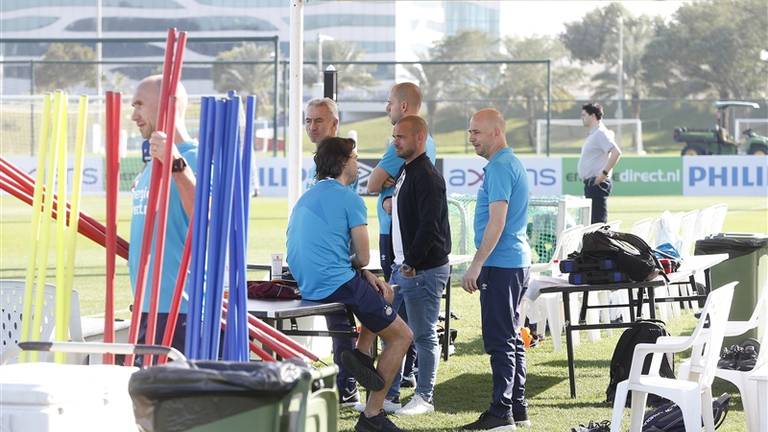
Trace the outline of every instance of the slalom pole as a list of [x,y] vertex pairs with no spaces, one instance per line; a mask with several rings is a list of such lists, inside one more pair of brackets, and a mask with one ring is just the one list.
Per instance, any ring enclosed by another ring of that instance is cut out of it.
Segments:
[[[65,321],[67,311],[65,287],[66,253],[66,216],[56,219],[56,267],[55,274],[56,286],[55,309],[55,328],[54,341],[67,341],[69,324]],[[62,104],[62,108],[59,114],[59,124],[62,129],[58,135],[58,140],[56,144],[58,148],[57,187],[59,196],[66,200],[67,188],[67,174],[68,152],[67,144],[68,98],[64,94]],[[55,353],[54,358],[57,363],[63,363],[65,359],[64,353]]]
[[[176,90],[181,74],[181,69],[187,36],[187,32],[179,32],[174,57],[174,62],[169,83],[165,124],[166,144],[161,166],[160,192],[157,203],[159,215],[156,227],[155,246],[153,256],[153,271],[150,295],[150,308],[147,323],[145,343],[150,345],[154,343],[157,324],[157,317],[159,302],[159,296],[162,283],[162,278],[169,197],[172,178],[172,149],[175,144],[176,104]],[[151,365],[152,355],[148,354],[144,356],[146,365]]]
[[200,359],[210,359],[209,354],[211,350],[211,327],[217,328],[220,314],[220,310],[214,309],[214,293],[216,285],[220,283],[218,257],[222,241],[219,227],[222,221],[218,215],[220,211],[222,196],[220,190],[222,181],[221,177],[226,175],[225,167],[223,161],[223,147],[225,127],[226,105],[225,100],[215,100],[215,117],[213,143],[213,155],[211,162],[214,168],[211,187],[213,195],[211,199],[209,238],[207,243],[200,246],[206,249],[207,260],[206,275],[204,280],[205,288],[203,296],[203,304],[200,337],[200,345],[198,354]]
[[[34,181],[29,179],[28,174],[17,171],[18,169],[10,165],[14,169],[9,169],[9,165],[4,159],[0,157],[0,174],[2,174],[2,182],[0,185],[5,191],[29,205],[33,205],[33,195],[36,188]],[[106,228],[92,217],[79,211],[78,232],[101,246],[105,246],[105,234]],[[127,260],[129,244],[124,238],[118,237],[117,251],[119,256]],[[53,210],[50,217],[56,220],[58,211],[57,195],[54,195]],[[71,206],[68,202],[66,208],[66,218],[71,217]],[[43,190],[41,197],[45,198],[45,191]],[[42,210],[38,213],[43,214]]]
[[[37,261],[37,277],[33,303],[34,309],[32,320],[32,327],[26,340],[37,342],[40,338],[40,334],[47,267],[50,231],[49,224],[50,219],[46,217],[41,225],[41,229],[39,238],[40,244]],[[45,190],[53,192],[58,158],[58,144],[63,129],[60,124],[64,96],[62,91],[57,91],[54,96],[54,107],[52,121],[52,134],[49,143],[49,155],[46,166],[46,183]],[[50,215],[53,209],[53,199],[52,194],[46,197],[44,204],[44,215]],[[34,351],[28,354],[31,361],[37,361],[39,355]]]
[[[249,326],[258,329],[283,344],[300,353],[313,361],[318,361],[319,357],[297,342],[276,329],[272,327],[250,314],[247,314]],[[225,309],[229,304],[225,299],[224,304]]]
[[[186,237],[179,268],[177,275],[175,287],[163,337],[162,342],[162,346],[171,346],[175,333],[175,329],[178,319],[181,301],[183,296],[185,283],[186,284],[191,252],[192,236],[194,224],[194,220],[191,220]],[[168,356],[162,355],[158,357],[158,364],[165,364]],[[187,325],[189,327],[189,319]]]
[[215,98],[204,96],[201,100],[201,108],[199,134],[199,155],[197,164],[197,179],[193,220],[194,227],[192,241],[190,281],[188,287],[189,293],[188,311],[185,344],[185,354],[191,358],[199,358],[200,325],[202,318],[202,303],[204,284],[206,249],[208,234],[208,218],[211,184],[211,163],[215,116]]
[[[106,184],[106,272],[105,309],[103,342],[108,343],[115,342],[114,317],[115,252],[117,232],[117,200],[119,183],[119,141],[120,107],[120,94],[111,91],[106,93]],[[114,354],[107,353],[103,355],[103,363],[108,364],[114,364]]]
[[[37,175],[37,183],[40,187],[34,189],[34,194],[30,203],[33,209],[32,218],[30,252],[25,279],[25,288],[23,300],[22,330],[20,339],[30,340],[31,328],[33,287],[35,274],[38,242],[40,230],[40,220],[43,208],[43,190],[42,185],[44,180],[49,138],[51,125],[51,94],[45,94],[43,101],[42,121],[38,144]],[[22,352],[20,360],[26,359],[26,352]]]
[[[239,97],[235,96],[228,99],[224,146],[223,182],[221,191],[222,195],[222,205],[219,209],[222,220],[220,227],[220,253],[217,257],[217,265],[219,269],[219,278],[215,280],[213,300],[214,311],[221,311],[223,296],[223,272],[225,264],[225,256],[227,243],[230,239],[230,235],[232,223],[233,206],[234,176],[230,174],[235,172],[234,166],[236,153],[237,137],[239,130]],[[211,359],[217,358],[221,335],[217,327],[210,326],[211,338],[211,343],[209,355]]]
[[[159,297],[162,279],[162,268],[164,260],[164,252],[167,217],[168,202],[170,190],[171,172],[171,156],[174,133],[166,134],[166,145],[162,164],[156,167],[162,169],[160,192],[158,199],[159,205],[159,213],[153,258],[153,269],[147,325],[145,335],[145,343],[150,345],[154,344],[157,324],[157,316],[159,304]],[[170,111],[167,127],[172,130],[175,126],[175,110],[176,100],[175,96],[171,96]],[[143,363],[147,366],[151,365],[152,354],[145,354]]]
[[[145,223],[142,238],[141,249],[137,273],[131,322],[129,330],[129,343],[134,344],[138,341],[138,331],[140,326],[144,297],[144,292],[149,269],[149,258],[152,253],[152,243],[161,177],[160,164],[153,159],[151,163],[151,172],[145,218]],[[156,130],[165,130],[166,118],[166,111],[169,95],[169,87],[175,51],[177,32],[174,27],[168,30],[163,68],[163,73],[156,126]],[[127,355],[125,361],[125,365],[132,366],[134,360],[133,355]],[[173,140],[174,134],[166,139]]]
[[67,213],[68,228],[67,233],[67,264],[65,276],[65,287],[67,311],[64,321],[69,324],[71,315],[71,299],[73,286],[77,236],[80,220],[80,210],[81,197],[83,164],[86,136],[88,105],[88,97],[82,94],[79,98],[75,148],[71,211]]
[[198,323],[202,322],[202,305],[203,275],[205,271],[205,246],[208,233],[208,204],[211,186],[210,176],[211,168],[210,156],[212,143],[209,136],[212,132],[213,121],[207,119],[212,118],[215,99],[208,97],[203,97],[200,101],[200,129],[198,139],[199,145],[197,164],[197,183],[195,187],[195,208],[193,216],[194,226],[192,233],[192,243],[190,255],[190,278],[188,288],[187,324],[184,351],[188,358],[196,358],[199,345],[200,333],[200,327]]

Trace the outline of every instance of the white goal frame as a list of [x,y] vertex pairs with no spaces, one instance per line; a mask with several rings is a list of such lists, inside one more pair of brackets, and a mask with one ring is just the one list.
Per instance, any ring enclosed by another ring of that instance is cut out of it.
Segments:
[[[628,124],[635,125],[635,137],[637,144],[637,154],[641,155],[645,154],[642,138],[642,121],[639,119],[625,119],[603,119],[602,122],[607,126]],[[536,154],[541,156],[542,152],[543,131],[546,126],[547,120],[545,119],[537,119],[536,124]],[[583,126],[582,120],[570,119],[550,119],[550,125]]]

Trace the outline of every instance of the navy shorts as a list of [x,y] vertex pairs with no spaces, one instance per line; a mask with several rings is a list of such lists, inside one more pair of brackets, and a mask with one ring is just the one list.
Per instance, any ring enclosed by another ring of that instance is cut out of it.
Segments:
[[354,314],[364,327],[375,333],[377,333],[388,327],[397,317],[397,313],[393,308],[375,288],[369,284],[367,280],[356,271],[353,278],[339,287],[334,293],[324,299],[318,301],[322,303],[328,303],[335,302],[342,303],[350,307]]

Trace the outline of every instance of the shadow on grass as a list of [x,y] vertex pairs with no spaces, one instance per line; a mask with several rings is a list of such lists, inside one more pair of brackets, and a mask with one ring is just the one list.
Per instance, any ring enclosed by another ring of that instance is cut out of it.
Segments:
[[[574,364],[577,369],[581,367],[590,368],[604,368],[609,371],[610,367],[610,359],[574,359]],[[538,363],[538,366],[558,367],[564,368],[568,368],[568,363],[566,359],[560,360],[552,360],[540,363]]]
[[[470,411],[481,412],[488,408],[490,402],[492,390],[492,378],[490,373],[464,373],[453,378],[435,385],[435,397],[441,406],[450,406],[453,412]],[[526,398],[531,399],[536,397],[564,380],[563,378],[529,373],[527,377]]]
[[470,339],[461,339],[461,334],[459,334],[455,343],[455,352],[462,355],[481,355],[485,354],[484,348],[483,346],[482,337],[477,337]]

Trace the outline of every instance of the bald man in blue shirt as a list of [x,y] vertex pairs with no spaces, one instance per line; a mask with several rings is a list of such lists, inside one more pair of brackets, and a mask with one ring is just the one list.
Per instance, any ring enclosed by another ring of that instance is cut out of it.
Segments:
[[505,120],[496,109],[482,109],[472,116],[469,126],[469,139],[478,155],[488,160],[484,170],[483,182],[477,196],[474,222],[476,253],[462,280],[462,286],[469,294],[479,291],[484,349],[490,356],[493,386],[491,405],[477,420],[464,426],[463,430],[514,430],[516,426],[530,426],[525,397],[526,368],[524,346],[520,333],[520,303],[527,288],[531,255],[526,236],[528,197],[529,192],[525,168],[508,146],[505,137]]

